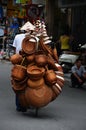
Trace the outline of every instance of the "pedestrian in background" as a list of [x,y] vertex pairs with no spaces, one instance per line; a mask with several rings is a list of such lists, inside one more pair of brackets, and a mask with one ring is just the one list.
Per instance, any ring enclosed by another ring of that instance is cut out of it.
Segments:
[[65,51],[69,51],[70,50],[70,46],[69,41],[70,43],[70,38],[68,34],[67,33],[63,33],[60,37],[59,41],[61,49],[61,53]]
[[57,46],[56,44],[57,48],[59,48],[58,50],[59,54],[61,54],[65,51],[70,51],[70,29],[68,25],[64,25],[62,28],[63,31],[62,32],[60,35],[59,40],[57,40]]
[[76,87],[81,88],[83,84],[86,80],[86,72],[85,68],[82,64],[82,63],[81,59],[77,59],[74,65],[71,69],[72,74],[71,75],[71,80],[72,86],[70,87],[75,87],[78,86]]

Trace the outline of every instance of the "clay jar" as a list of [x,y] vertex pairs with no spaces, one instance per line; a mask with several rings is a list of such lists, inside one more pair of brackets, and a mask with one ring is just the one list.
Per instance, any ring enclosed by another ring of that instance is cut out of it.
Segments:
[[31,106],[39,108],[39,107],[43,107],[46,106],[50,101],[51,103],[52,97],[52,92],[51,88],[47,86],[44,84],[41,88],[37,89],[33,89],[28,87],[27,88],[25,92],[25,97],[27,101],[28,102],[32,105]]
[[22,57],[20,54],[15,54],[11,56],[10,59],[11,63],[14,64],[20,64],[21,63],[23,58]]
[[14,80],[16,84],[21,85],[26,83],[28,79],[28,77],[24,77],[26,78],[20,81],[13,79],[13,82]]
[[25,67],[21,65],[14,65],[12,69],[11,75],[13,79],[20,81],[24,80],[26,78],[27,70],[26,72],[26,67]]
[[18,93],[24,90],[25,90],[26,86],[26,84],[25,83],[19,84],[14,80],[12,78],[12,87],[15,93]]
[[29,66],[27,67],[27,71],[28,77],[32,80],[36,80],[40,79],[44,76],[45,70],[45,69],[41,67],[37,67],[36,65],[31,65],[33,66]]
[[[22,42],[22,50],[27,54],[31,54],[35,52],[36,50],[37,41],[35,37],[31,37],[27,36],[29,37],[25,37]],[[29,40],[32,38],[35,39],[35,42]]]
[[37,65],[42,67],[46,65],[47,63],[47,56],[44,54],[42,53],[44,52],[38,51],[35,56],[35,61]]
[[30,55],[27,55],[26,58],[29,63],[30,63],[34,61],[34,57],[35,57],[34,53]]
[[42,79],[34,80],[34,83],[33,80],[29,79],[27,80],[27,84],[30,88],[37,89],[41,88],[44,83],[44,78],[40,78]]
[[47,84],[52,85],[56,83],[57,82],[57,78],[55,72],[52,70],[47,70],[45,73],[45,77],[46,83],[49,83]]

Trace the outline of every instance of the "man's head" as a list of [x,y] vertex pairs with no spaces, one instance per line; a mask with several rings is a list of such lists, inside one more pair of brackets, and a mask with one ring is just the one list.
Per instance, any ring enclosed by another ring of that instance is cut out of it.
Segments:
[[76,62],[75,62],[78,68],[82,65],[82,63],[81,59],[77,59]]

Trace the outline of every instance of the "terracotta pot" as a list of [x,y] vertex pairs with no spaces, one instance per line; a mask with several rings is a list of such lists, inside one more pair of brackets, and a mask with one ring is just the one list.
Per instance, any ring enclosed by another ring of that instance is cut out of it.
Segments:
[[47,57],[42,51],[38,51],[35,56],[35,61],[38,66],[42,66],[41,67],[46,65],[47,63]]
[[22,42],[22,47],[23,51],[27,54],[31,54],[35,52],[36,51],[37,41],[36,40],[33,36],[33,39],[35,39],[35,42],[30,41],[31,37],[25,37],[23,41]]
[[10,81],[12,82],[12,87],[15,93],[18,93],[25,90],[26,86],[26,84],[25,83],[21,84],[19,84],[16,82],[15,81],[15,80]]
[[34,61],[35,55],[33,54],[29,55],[27,55],[26,58],[29,63]]
[[29,77],[24,77],[26,78],[20,81],[13,79],[14,80],[16,84],[20,84],[21,85],[26,83],[28,78]]
[[45,73],[45,77],[46,83],[49,83],[47,84],[52,85],[56,83],[57,82],[57,78],[55,72],[52,70],[47,70]]
[[14,65],[12,69],[11,74],[12,78],[16,80],[21,81],[25,79],[27,75],[27,71],[26,67],[25,67],[21,65]]
[[36,79],[33,83],[33,80],[29,79],[27,80],[27,84],[30,88],[37,89],[41,88],[44,83],[44,79],[42,78],[37,80]]
[[33,66],[28,66],[27,69],[27,73],[30,79],[35,80],[41,79],[44,75],[45,73],[45,69],[40,67],[35,66],[37,65],[31,65]]
[[51,103],[52,97],[52,92],[51,88],[47,87],[49,86],[43,85],[44,86],[39,89],[32,89],[28,87],[25,92],[25,96],[28,103],[28,98],[31,105],[32,106],[37,107],[37,108],[46,106],[50,101]]
[[14,64],[20,64],[21,63],[23,58],[22,57],[20,54],[15,54],[11,56],[10,59],[11,63]]

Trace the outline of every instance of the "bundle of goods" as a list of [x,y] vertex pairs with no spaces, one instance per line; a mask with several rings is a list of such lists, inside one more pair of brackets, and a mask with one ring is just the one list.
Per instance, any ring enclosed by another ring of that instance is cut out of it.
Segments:
[[[44,107],[45,106],[56,99],[61,92],[64,85],[64,76],[62,68],[58,63],[58,56],[55,48],[52,49],[47,43],[48,42],[49,42],[48,36],[45,36],[45,33],[42,33],[39,38],[39,41],[37,41],[35,37],[29,36],[25,37],[22,43],[22,49],[20,54],[15,54],[11,56],[10,60],[13,65],[11,72],[11,80],[13,91],[19,95],[20,104],[24,107],[28,108],[31,106],[32,106],[36,108]],[[33,40],[30,39],[35,39]]]

